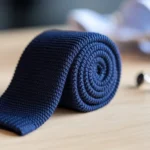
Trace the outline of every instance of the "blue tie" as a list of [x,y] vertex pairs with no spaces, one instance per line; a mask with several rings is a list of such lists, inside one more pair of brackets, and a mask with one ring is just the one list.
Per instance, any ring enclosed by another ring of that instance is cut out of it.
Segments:
[[12,131],[20,135],[24,135],[31,132],[41,126],[46,121],[47,121],[54,112],[58,105],[67,108],[83,112],[89,112],[100,108],[108,104],[115,94],[119,85],[121,70],[121,62],[119,53],[114,43],[110,39],[103,35],[96,33],[65,31],[46,31],[34,38],[24,51],[21,57],[10,85],[0,99],[0,126],[5,129]]

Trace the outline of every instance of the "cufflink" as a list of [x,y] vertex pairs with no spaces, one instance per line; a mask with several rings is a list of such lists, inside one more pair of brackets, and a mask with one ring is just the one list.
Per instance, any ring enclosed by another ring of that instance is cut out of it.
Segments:
[[148,74],[140,73],[137,75],[136,82],[137,87],[141,87],[143,85],[150,84],[150,76]]

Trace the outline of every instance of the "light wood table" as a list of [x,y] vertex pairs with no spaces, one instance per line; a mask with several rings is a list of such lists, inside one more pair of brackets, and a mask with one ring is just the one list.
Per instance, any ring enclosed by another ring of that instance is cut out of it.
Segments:
[[[142,70],[150,72],[150,61],[140,56],[124,54],[123,57],[123,70],[122,75],[121,84],[118,91],[116,95],[109,105],[103,108],[93,112],[87,113],[78,113],[73,111],[62,109],[57,109],[53,116],[41,127],[37,130],[26,136],[22,137],[18,136],[11,132],[0,129],[0,149],[3,150],[149,150],[150,148],[150,89],[137,89],[134,85],[134,81],[136,73]],[[15,69],[17,62],[25,47],[33,37],[45,29],[45,28],[40,29],[36,29],[31,29],[18,30],[10,31],[6,31],[0,32],[0,95],[4,92],[8,85],[11,79]]]

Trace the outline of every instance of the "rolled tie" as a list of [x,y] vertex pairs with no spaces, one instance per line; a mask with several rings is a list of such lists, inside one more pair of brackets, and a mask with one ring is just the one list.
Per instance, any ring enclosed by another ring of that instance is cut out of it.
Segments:
[[4,128],[12,131],[20,135],[24,135],[31,132],[41,126],[46,121],[47,121],[54,112],[58,105],[62,107],[68,108],[83,112],[89,112],[100,108],[108,104],[115,94],[119,85],[121,70],[121,62],[119,52],[115,45],[110,39],[103,35],[96,33],[65,31],[46,31],[35,37],[27,47],[21,57],[10,85],[0,99],[0,126]]

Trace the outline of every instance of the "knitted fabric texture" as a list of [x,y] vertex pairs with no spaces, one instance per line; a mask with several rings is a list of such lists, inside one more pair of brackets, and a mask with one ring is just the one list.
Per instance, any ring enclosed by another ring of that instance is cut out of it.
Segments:
[[119,84],[121,71],[121,62],[119,53],[114,43],[110,39],[103,35],[96,33],[65,31],[45,31],[32,40],[23,53],[21,57],[10,85],[0,99],[0,126],[4,128],[12,131],[20,135],[24,135],[40,127],[54,112],[58,105],[63,107],[72,109],[83,112],[89,112],[100,108],[108,104],[115,94]]

